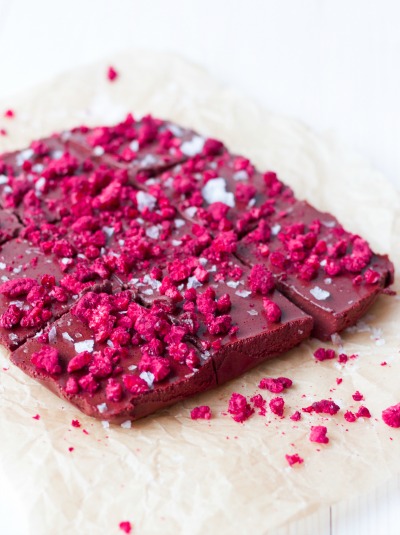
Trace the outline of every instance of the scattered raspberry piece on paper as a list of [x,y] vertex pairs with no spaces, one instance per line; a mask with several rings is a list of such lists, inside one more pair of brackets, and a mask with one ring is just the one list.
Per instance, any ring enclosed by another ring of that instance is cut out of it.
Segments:
[[200,406],[193,408],[191,411],[191,419],[194,420],[201,419],[205,419],[209,420],[211,417],[211,410],[209,406]]
[[382,418],[385,424],[391,427],[396,428],[400,428],[400,403],[393,406],[391,406],[386,409],[382,411]]
[[364,396],[358,391],[356,391],[352,396],[352,398],[356,401],[360,401],[364,400]]
[[233,393],[229,401],[228,412],[236,422],[243,422],[249,418],[254,412],[254,410],[247,402],[246,397],[238,393]]
[[283,417],[284,409],[284,405],[285,403],[283,398],[281,397],[272,398],[269,404],[272,413],[273,413],[278,416]]
[[268,390],[273,393],[281,393],[284,389],[289,388],[293,385],[292,380],[284,377],[280,377],[276,378],[262,378],[259,384],[259,388]]
[[131,523],[128,521],[123,521],[119,523],[119,529],[125,533],[128,534],[130,534],[132,529]]
[[40,416],[41,415],[37,414],[36,415],[32,417],[32,418],[36,420],[40,420]]
[[354,413],[350,411],[346,411],[344,415],[345,420],[350,423],[351,423],[355,422],[357,418],[355,414]]
[[107,73],[107,77],[109,81],[113,82],[114,81],[118,78],[119,74],[112,65],[108,69]]
[[356,414],[357,419],[358,418],[362,417],[366,418],[370,418],[371,416],[371,414],[368,408],[364,406],[360,406]]
[[294,421],[299,421],[301,418],[301,413],[299,411],[295,411],[290,417],[291,420]]
[[79,421],[80,420],[75,419],[73,421],[72,419],[71,425],[76,428],[79,428],[81,425]]
[[313,354],[316,360],[321,361],[333,359],[336,357],[336,352],[332,349],[326,349],[321,347],[316,350]]
[[324,426],[312,426],[311,429],[310,437],[309,438],[311,442],[322,443],[326,444],[329,442],[329,438],[325,435],[327,435],[327,428]]
[[9,109],[4,112],[4,117],[7,118],[13,118],[15,117],[15,113],[14,110],[10,109]]
[[289,465],[292,466],[295,464],[302,464],[304,461],[305,460],[298,455],[299,454],[294,454],[292,455],[286,454],[285,457]]

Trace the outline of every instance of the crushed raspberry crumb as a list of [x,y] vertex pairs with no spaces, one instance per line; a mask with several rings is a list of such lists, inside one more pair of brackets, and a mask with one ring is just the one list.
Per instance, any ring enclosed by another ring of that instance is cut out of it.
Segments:
[[81,425],[79,421],[80,420],[75,420],[77,419],[74,420],[73,419],[71,423],[72,427],[79,428]]
[[294,454],[292,455],[286,454],[285,457],[289,465],[292,466],[295,464],[302,464],[304,461],[305,460],[298,455],[299,454]]
[[108,69],[107,73],[107,77],[110,82],[114,81],[118,78],[119,74],[112,65]]
[[353,412],[349,411],[346,411],[344,415],[344,417],[346,421],[351,423],[356,421],[357,417],[356,416]]
[[340,410],[340,407],[331,400],[323,400],[315,402],[310,406],[302,409],[303,412],[311,413],[313,412],[334,415]]
[[316,360],[321,361],[332,359],[336,358],[336,352],[332,349],[326,349],[321,347],[316,350],[313,354]]
[[132,529],[131,523],[128,521],[123,521],[119,523],[119,529],[125,533],[128,534],[130,534]]
[[356,414],[357,419],[358,418],[362,417],[366,418],[370,418],[371,416],[371,414],[368,408],[364,406],[360,406]]
[[292,380],[284,377],[278,377],[277,379],[271,378],[263,378],[259,384],[259,388],[268,390],[273,393],[281,393],[284,389],[292,387]]
[[238,393],[233,393],[230,399],[228,408],[228,412],[236,422],[243,422],[249,418],[254,412],[254,410],[247,402],[246,397]]
[[32,418],[36,420],[40,420],[40,416],[41,415],[37,414],[36,415],[32,417]]
[[360,401],[364,400],[364,396],[358,391],[356,391],[352,396],[352,398],[356,401]]
[[400,428],[400,402],[399,404],[389,407],[386,409],[382,411],[382,418],[385,424],[386,424],[391,427],[396,428]]
[[39,351],[32,354],[31,359],[32,364],[34,364],[38,370],[44,371],[50,374],[57,374],[61,373],[61,367],[59,363],[59,357],[58,352],[55,348],[48,346],[43,346]]
[[271,412],[278,416],[283,417],[284,411],[284,407],[285,403],[283,398],[281,397],[277,397],[270,400],[269,405]]
[[73,452],[74,451],[74,447],[69,447],[68,450],[69,452]]
[[205,419],[209,420],[211,417],[211,410],[209,406],[199,406],[192,409],[190,415],[191,413],[191,419],[195,420],[200,419]]
[[259,394],[256,395],[250,398],[250,402],[253,403],[254,406],[259,409],[259,410],[258,414],[262,416],[266,415],[266,400]]
[[273,301],[264,297],[263,300],[263,305],[265,313],[267,320],[273,323],[277,323],[280,321],[281,317],[281,310],[279,306]]
[[0,135],[4,137],[7,136],[7,130],[3,128],[1,128],[0,131]]
[[341,378],[336,378],[336,382],[338,386],[339,385],[343,382],[343,379]]
[[4,117],[7,118],[13,118],[15,117],[15,113],[14,110],[10,109],[9,109],[4,112]]
[[310,437],[309,438],[311,442],[321,443],[326,444],[329,442],[329,438],[325,435],[327,435],[327,428],[324,426],[312,426],[311,429]]
[[294,421],[299,421],[301,418],[301,413],[299,411],[295,411],[290,417],[291,420]]

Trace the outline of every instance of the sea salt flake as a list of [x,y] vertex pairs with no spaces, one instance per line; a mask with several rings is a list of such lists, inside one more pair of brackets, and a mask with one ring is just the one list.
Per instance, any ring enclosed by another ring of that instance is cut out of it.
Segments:
[[96,156],[101,156],[103,155],[105,151],[103,147],[99,146],[95,146],[93,150],[93,155]]
[[248,313],[248,314],[253,316],[258,315],[258,312],[256,311],[257,310],[251,309],[247,311]]
[[320,301],[326,300],[329,296],[330,298],[330,294],[329,292],[324,290],[317,286],[316,286],[310,290],[310,292],[315,298],[316,299]]
[[74,339],[70,336],[68,332],[63,332],[62,334],[62,338],[65,340],[69,341],[74,342]]
[[205,266],[207,264],[208,260],[206,258],[202,257],[199,258],[199,263],[203,266]]
[[46,179],[44,177],[40,177],[35,184],[35,189],[38,190],[42,190],[46,184]]
[[56,327],[53,325],[50,329],[48,333],[48,337],[49,343],[53,344],[56,340]]
[[154,155],[148,154],[142,158],[141,162],[141,166],[145,167],[149,167],[157,163],[157,159]]
[[195,136],[190,140],[183,142],[180,147],[182,153],[190,157],[194,156],[200,153],[203,149],[205,143],[205,139],[201,136]]
[[184,210],[186,216],[190,218],[194,217],[197,211],[197,207],[193,206],[191,206]]
[[194,276],[188,278],[187,288],[189,289],[192,288],[197,288],[202,286],[202,283]]
[[183,133],[183,129],[176,125],[171,123],[172,124],[168,124],[168,128],[175,137],[182,137]]
[[137,367],[136,365],[130,365],[129,367],[128,365],[128,370],[133,371],[138,368]]
[[104,429],[108,429],[110,426],[109,421],[105,420],[101,421],[101,423]]
[[245,298],[251,295],[251,291],[245,290],[239,290],[234,293],[240,297]]
[[121,428],[127,429],[130,429],[132,424],[130,420],[126,420],[128,421],[124,421],[121,425],[120,424]]
[[134,139],[136,140],[131,141],[130,145],[129,143],[129,147],[133,152],[137,152],[139,149],[139,144],[138,140]]
[[[143,278],[143,282],[151,286],[151,288],[156,289],[158,289],[161,285],[162,284],[161,282],[157,280],[152,278],[149,274],[146,274]],[[132,282],[136,279],[132,279],[131,283]],[[138,279],[135,280],[138,281]]]
[[75,350],[78,354],[84,351],[93,352],[94,346],[94,340],[85,340],[83,341],[74,343]]
[[0,269],[3,270],[8,266],[4,263],[2,262],[1,262],[0,263]]
[[146,235],[150,238],[155,240],[159,238],[160,234],[160,230],[159,226],[155,225],[152,226],[146,229]]
[[108,238],[111,238],[113,236],[114,232],[114,228],[105,226],[106,227],[102,227],[102,231],[105,233]]
[[238,170],[240,171],[235,172],[233,176],[233,179],[236,181],[244,181],[249,179],[249,175],[248,175],[247,171],[243,170]]
[[281,225],[279,224],[275,224],[271,227],[271,231],[272,235],[276,236],[280,231],[281,229]]
[[153,295],[154,291],[150,288],[144,290],[142,290],[143,294],[148,295],[148,296]]
[[153,373],[144,371],[138,376],[146,382],[150,389],[151,388],[152,388],[154,381],[154,375]]
[[139,212],[143,212],[147,207],[150,211],[153,210],[156,205],[156,198],[152,195],[143,191],[139,191],[137,194],[137,201]]
[[209,180],[206,184],[202,189],[202,194],[203,198],[208,204],[212,204],[216,202],[220,202],[225,204],[230,207],[235,207],[234,193],[226,191],[226,182],[224,178],[218,177],[217,178]]
[[6,175],[2,174],[0,174],[0,185],[3,185],[8,183],[8,177]]
[[182,241],[178,240],[171,240],[171,244],[176,247],[182,245]]
[[176,228],[180,228],[185,225],[185,221],[182,219],[175,219],[174,223]]
[[18,166],[22,166],[25,161],[29,159],[34,155],[34,151],[31,149],[27,149],[20,152],[16,155],[16,162]]
[[97,408],[100,413],[104,413],[107,409],[108,408],[106,403],[102,403],[102,404],[97,405]]
[[229,281],[226,283],[228,287],[233,288],[237,288],[239,284],[239,281]]
[[326,278],[325,277],[324,282],[326,285],[330,285],[332,283],[332,279],[330,278]]
[[324,226],[328,228],[332,228],[335,227],[336,223],[335,221],[331,220],[329,221],[321,221],[321,222]]

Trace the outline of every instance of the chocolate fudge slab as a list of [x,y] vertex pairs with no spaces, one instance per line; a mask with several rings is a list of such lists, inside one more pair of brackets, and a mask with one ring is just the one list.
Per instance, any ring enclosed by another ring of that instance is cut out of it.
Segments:
[[278,289],[296,305],[314,318],[313,335],[323,340],[329,339],[331,335],[355,324],[371,305],[384,288],[393,282],[393,266],[388,257],[374,254],[365,240],[346,231],[332,215],[318,211],[307,203],[298,201],[290,212],[271,218],[268,222],[272,230],[270,238],[263,243],[249,234],[238,243],[237,256],[249,266],[263,264],[275,274]]
[[239,235],[243,235],[255,227],[262,217],[288,210],[295,201],[292,190],[279,181],[274,172],[260,173],[249,160],[241,156],[224,151],[221,155],[195,157],[166,171],[159,176],[151,177],[143,183],[150,193],[159,189],[175,204],[182,215],[190,221],[201,224],[214,233],[222,231],[233,230]]
[[114,126],[105,126],[93,128],[82,126],[71,131],[63,133],[63,138],[68,144],[86,156],[99,161],[107,165],[126,169],[133,184],[138,185],[150,175],[154,174],[183,161],[197,154],[213,154],[222,149],[222,143],[207,139],[192,130],[181,127],[169,121],[160,120],[148,115],[139,120],[134,119],[130,113],[124,121]]
[[186,361],[179,361],[168,353],[168,347],[179,334],[174,333],[175,327],[160,307],[146,309],[135,303],[130,292],[118,292],[112,295],[103,293],[94,294],[86,293],[72,310],[57,321],[39,338],[30,339],[10,356],[13,363],[62,398],[72,403],[89,416],[118,423],[128,420],[135,420],[190,396],[216,386],[216,379],[211,359],[203,354],[185,337],[179,337],[188,355]]

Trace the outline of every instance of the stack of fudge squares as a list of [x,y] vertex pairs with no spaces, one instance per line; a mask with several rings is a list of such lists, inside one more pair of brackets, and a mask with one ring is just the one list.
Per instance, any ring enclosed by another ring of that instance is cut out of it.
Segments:
[[386,256],[376,255],[362,237],[347,232],[331,214],[323,213],[297,198],[273,171],[259,172],[246,157],[231,154],[219,140],[207,139],[193,131],[149,116],[136,120],[130,114],[122,123],[109,127],[88,128],[83,126],[32,143],[26,150],[0,155],[0,342],[10,349],[12,362],[61,397],[95,418],[116,422],[138,419],[187,397],[226,382],[267,359],[284,353],[312,335],[324,340],[356,323],[377,297],[393,280],[393,266]]

